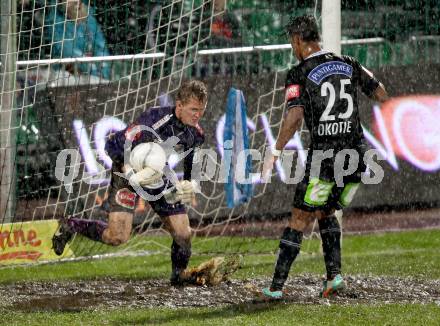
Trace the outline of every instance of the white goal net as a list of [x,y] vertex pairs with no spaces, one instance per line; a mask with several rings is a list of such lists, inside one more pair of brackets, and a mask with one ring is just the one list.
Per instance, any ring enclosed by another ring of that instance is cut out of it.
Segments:
[[[202,183],[202,191],[195,206],[188,210],[197,241],[215,241],[215,236],[256,235],[273,221],[267,218],[285,217],[291,198],[287,199],[280,205],[280,182],[288,178],[297,160],[287,160],[291,165],[277,164],[272,184],[262,184],[256,176],[252,181],[251,195],[239,205],[227,205],[224,182],[219,182],[222,172],[224,117],[230,87],[250,87],[256,92],[243,95],[243,105],[247,107],[247,124],[250,148],[264,155],[267,147],[273,146],[284,114],[284,78],[288,63],[294,63],[289,47],[282,48],[283,70],[278,72],[270,71],[265,75],[264,83],[260,83],[265,56],[270,47],[251,47],[255,56],[246,55],[247,48],[232,48],[231,54],[211,55],[204,49],[214,30],[222,26],[215,18],[224,15],[224,1],[207,0],[149,1],[146,6],[143,1],[65,0],[22,0],[10,8],[2,7],[2,13],[9,12],[8,23],[2,23],[1,36],[2,79],[1,90],[1,207],[2,237],[10,240],[11,247],[20,243],[22,232],[19,228],[29,222],[52,221],[51,231],[58,220],[68,216],[103,220],[107,219],[106,194],[110,178],[111,161],[104,151],[105,140],[110,133],[124,128],[146,109],[153,106],[172,104],[175,92],[184,80],[195,76],[205,81],[209,90],[208,112],[202,122],[207,136],[205,147],[216,149],[218,156],[215,165],[215,174]],[[77,237],[71,244],[74,257],[86,257],[111,252],[147,252],[168,249],[160,220],[142,199],[136,206],[132,241],[118,248],[112,248]],[[253,74],[255,81],[247,81],[248,77],[231,80],[220,76],[228,66],[238,70],[245,63],[247,76],[252,76],[251,69],[258,65],[258,76]],[[288,148],[297,150],[300,164],[305,160],[300,131],[288,144]],[[261,160],[251,162],[251,171],[258,174],[262,166]],[[238,251],[238,246],[217,247],[218,252]],[[61,170],[57,166],[60,159],[68,164]],[[210,74],[218,64],[220,74]],[[281,19],[273,25],[282,26]],[[252,250],[243,243],[245,250]],[[311,14],[317,7],[311,6]]]

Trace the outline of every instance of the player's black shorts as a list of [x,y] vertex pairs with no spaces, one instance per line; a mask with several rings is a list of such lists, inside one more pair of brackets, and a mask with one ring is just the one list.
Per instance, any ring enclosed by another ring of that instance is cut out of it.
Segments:
[[339,187],[336,182],[335,177],[335,158],[329,158],[322,161],[319,173],[319,175],[311,175],[312,156],[310,152],[308,156],[306,164],[305,175],[302,181],[298,184],[296,190],[292,207],[307,211],[314,211],[318,210],[329,211],[333,209],[341,209],[349,205],[353,198],[361,182],[361,174],[366,171],[366,166],[363,160],[363,157],[367,147],[362,143],[355,148],[359,156],[359,162],[356,170],[351,175],[343,177],[343,185]]
[[[120,167],[113,167],[111,171],[111,182],[109,190],[108,200],[109,208],[110,208],[109,212],[127,212],[132,213],[136,205],[136,201],[139,196],[131,186],[128,181],[128,180],[115,174],[115,172],[120,172]],[[155,200],[148,200],[148,202],[154,211],[162,218],[174,215],[182,214],[186,214],[186,210],[185,205],[179,202],[175,204],[169,204],[161,194],[166,188],[171,186],[171,183],[164,179],[164,185],[154,190],[143,188],[150,195],[156,196],[159,198]]]

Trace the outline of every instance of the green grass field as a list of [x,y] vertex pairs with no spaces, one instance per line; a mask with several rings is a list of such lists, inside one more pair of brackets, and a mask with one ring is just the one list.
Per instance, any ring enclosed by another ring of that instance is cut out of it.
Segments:
[[[211,308],[186,308],[170,309],[164,308],[88,310],[77,312],[38,312],[28,313],[17,311],[3,310],[1,314],[2,324],[8,325],[39,324],[85,324],[89,325],[158,324],[171,324],[175,325],[190,324],[236,324],[243,325],[294,324],[383,325],[438,325],[440,321],[440,302],[427,304],[406,304],[376,302],[348,304],[296,304],[281,302],[249,304]],[[356,236],[345,236],[343,240],[343,270],[345,275],[383,276],[429,280],[440,280],[440,230],[431,230]],[[110,258],[95,260],[0,269],[0,282],[5,285],[20,281],[90,280],[105,278],[139,280],[168,277],[170,266],[168,254],[156,254],[146,256]],[[193,246],[196,253],[190,263],[194,265],[212,256],[211,252],[241,252],[244,256],[244,266],[233,277],[247,279],[271,276],[275,259],[275,252],[278,240],[251,238],[244,239],[223,237],[207,240],[196,240]],[[324,271],[323,259],[319,252],[319,242],[315,240],[307,240],[303,242],[303,254],[297,259],[291,271],[291,276],[303,273],[322,275]],[[165,237],[144,238],[140,237],[132,240],[128,247],[134,247],[138,249],[153,250],[169,246],[171,240]],[[95,245],[81,239],[72,246],[75,251],[84,251]],[[101,248],[102,252],[114,248]]]

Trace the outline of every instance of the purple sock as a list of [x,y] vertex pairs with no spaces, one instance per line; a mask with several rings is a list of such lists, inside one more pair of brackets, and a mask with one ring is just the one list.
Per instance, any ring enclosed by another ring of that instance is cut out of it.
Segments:
[[91,220],[74,218],[70,218],[67,223],[73,232],[78,233],[92,240],[102,242],[102,234],[107,227],[109,225],[105,222],[97,220]]

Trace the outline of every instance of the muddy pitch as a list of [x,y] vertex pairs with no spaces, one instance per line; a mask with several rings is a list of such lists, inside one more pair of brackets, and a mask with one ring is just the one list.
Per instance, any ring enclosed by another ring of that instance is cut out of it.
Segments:
[[[29,312],[34,311],[75,311],[105,309],[128,308],[165,307],[171,308],[186,307],[217,307],[230,305],[257,304],[267,301],[258,296],[258,290],[269,284],[269,278],[260,278],[249,280],[233,280],[214,287],[202,287],[190,286],[178,288],[170,286],[166,280],[123,280],[107,279],[88,281],[50,282],[29,282],[0,286],[0,295],[2,299],[2,305],[4,309]],[[330,299],[319,299],[319,293],[321,289],[321,279],[314,275],[304,274],[290,278],[285,288],[287,293],[281,302],[296,304],[318,304],[327,305],[331,304],[388,303],[435,303],[440,305],[440,280],[419,280],[402,278],[345,276],[348,286],[344,293]]]

